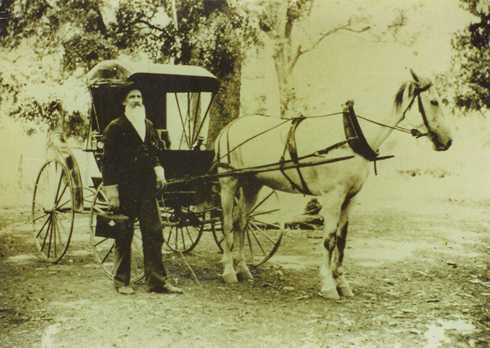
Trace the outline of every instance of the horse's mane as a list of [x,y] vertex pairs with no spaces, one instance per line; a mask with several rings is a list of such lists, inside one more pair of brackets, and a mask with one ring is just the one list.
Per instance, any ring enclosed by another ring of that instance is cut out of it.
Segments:
[[412,81],[408,82],[406,82],[401,85],[397,93],[396,92],[394,103],[396,108],[399,109],[403,103],[405,95],[405,91],[407,91],[407,94],[406,92],[408,98],[412,98],[414,95],[416,88],[416,84]]

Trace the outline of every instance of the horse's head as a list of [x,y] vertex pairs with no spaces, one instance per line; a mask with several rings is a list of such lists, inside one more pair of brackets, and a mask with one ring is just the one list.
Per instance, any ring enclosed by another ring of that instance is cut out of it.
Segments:
[[[417,101],[418,107],[418,111],[422,119],[421,125],[414,135],[419,136],[428,136],[432,143],[436,151],[445,151],[451,146],[452,140],[449,128],[446,124],[444,119],[444,115],[441,104],[435,91],[432,86],[432,82],[416,75],[414,71],[410,69],[413,80],[404,86],[409,98],[407,106],[403,112],[404,115]],[[403,97],[404,91],[400,90],[401,94],[397,96],[397,103],[401,104]]]

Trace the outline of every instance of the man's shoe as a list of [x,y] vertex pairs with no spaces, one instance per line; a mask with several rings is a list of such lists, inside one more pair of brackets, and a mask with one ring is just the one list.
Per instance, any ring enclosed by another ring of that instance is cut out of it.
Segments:
[[161,293],[172,294],[182,294],[184,291],[180,288],[172,285],[167,282],[161,285],[154,287],[149,288],[149,292]]
[[133,295],[135,293],[134,289],[130,286],[120,286],[115,288],[118,293],[124,295]]

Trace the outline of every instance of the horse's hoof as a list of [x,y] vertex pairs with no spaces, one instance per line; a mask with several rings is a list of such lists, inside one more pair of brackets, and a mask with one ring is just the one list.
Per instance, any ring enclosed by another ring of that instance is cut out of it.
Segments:
[[336,288],[339,295],[343,297],[347,297],[349,298],[354,296],[353,292],[352,291],[349,286],[340,286]]
[[244,272],[237,272],[238,279],[241,281],[245,281],[252,282],[254,281],[254,278],[252,274],[248,271]]
[[238,278],[242,281],[253,281],[254,279],[254,278],[249,269],[247,266],[242,266],[238,265],[237,270],[237,274]]
[[237,283],[238,281],[237,275],[234,273],[227,273],[222,275],[224,282],[228,284],[233,283]]
[[335,288],[331,288],[333,289],[322,289],[319,293],[320,296],[327,299],[332,300],[339,300],[340,298],[339,294]]

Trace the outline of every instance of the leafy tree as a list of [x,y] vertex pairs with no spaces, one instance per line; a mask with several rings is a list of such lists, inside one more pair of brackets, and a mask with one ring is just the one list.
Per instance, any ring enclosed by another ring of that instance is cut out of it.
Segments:
[[356,33],[360,33],[369,30],[370,26],[362,26],[362,20],[356,17],[351,17],[344,23],[330,28],[321,32],[314,38],[307,43],[303,42],[297,42],[294,35],[296,27],[302,26],[306,26],[315,4],[315,0],[263,0],[259,2],[260,6],[260,11],[258,14],[260,28],[273,43],[273,57],[279,91],[280,101],[280,111],[282,116],[286,115],[293,108],[296,101],[296,96],[293,72],[302,57],[319,47],[322,42],[330,36],[342,31],[346,31]]
[[460,0],[462,7],[475,16],[475,21],[470,24],[462,31],[457,33],[454,37],[452,43],[455,53],[453,59],[457,68],[457,75],[454,82],[456,89],[456,96],[455,100],[457,107],[467,111],[472,110],[479,110],[490,107],[490,4],[485,0]]
[[[247,18],[241,15],[225,1],[205,0],[188,0],[178,1],[176,8],[172,8],[172,1],[146,0],[124,0],[116,7],[113,20],[108,20],[104,15],[109,3],[101,0],[11,0],[5,4],[10,15],[6,29],[0,37],[0,45],[13,49],[30,40],[39,59],[48,55],[55,55],[62,50],[62,69],[55,79],[61,82],[74,74],[79,76],[88,70],[101,60],[115,58],[121,54],[147,54],[154,62],[168,62],[172,60],[178,64],[194,64],[207,67],[222,81],[222,87],[215,103],[210,131],[210,139],[214,137],[219,129],[233,116],[238,116],[240,95],[240,76],[243,46],[252,43],[255,39],[252,28],[247,24]],[[15,114],[20,118],[29,119],[32,115],[19,112]],[[168,14],[176,12],[177,21],[170,20]],[[10,84],[19,94],[19,85]],[[4,75],[3,83],[8,80]]]

